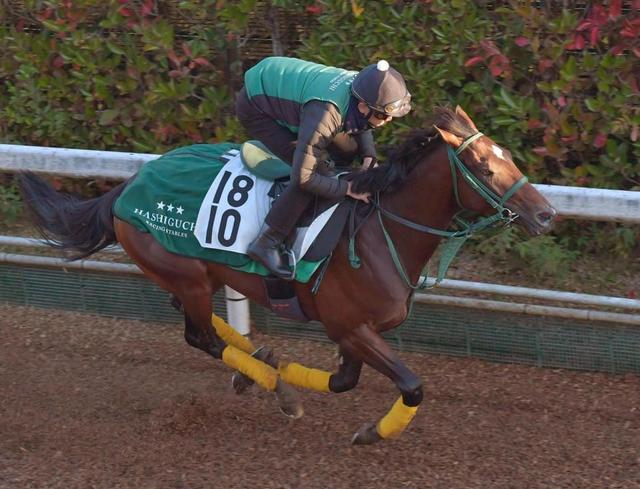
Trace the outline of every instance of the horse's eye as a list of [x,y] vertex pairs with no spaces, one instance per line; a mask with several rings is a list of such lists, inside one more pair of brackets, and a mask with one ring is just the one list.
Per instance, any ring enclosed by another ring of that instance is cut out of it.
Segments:
[[481,174],[485,176],[489,176],[493,175],[494,172],[489,168],[488,161],[486,157],[481,157],[480,160],[480,170]]

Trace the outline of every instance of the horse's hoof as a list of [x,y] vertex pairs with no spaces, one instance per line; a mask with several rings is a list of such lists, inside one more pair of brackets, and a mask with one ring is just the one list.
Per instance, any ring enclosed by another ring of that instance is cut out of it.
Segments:
[[290,418],[297,419],[303,417],[304,411],[302,405],[298,397],[297,391],[291,386],[280,379],[278,379],[275,391],[275,394],[279,404],[281,412]]
[[247,390],[254,382],[253,380],[241,373],[237,371],[233,373],[231,381],[232,387],[237,395],[241,394]]
[[376,424],[372,423],[367,423],[360,428],[354,435],[352,438],[351,443],[355,445],[369,445],[377,442],[383,439],[378,433],[376,428]]
[[[254,384],[254,381],[245,375],[239,372],[233,372],[231,383],[236,394],[241,394]],[[253,357],[272,366],[275,361],[273,351],[270,347],[262,346],[252,353],[252,357]]]

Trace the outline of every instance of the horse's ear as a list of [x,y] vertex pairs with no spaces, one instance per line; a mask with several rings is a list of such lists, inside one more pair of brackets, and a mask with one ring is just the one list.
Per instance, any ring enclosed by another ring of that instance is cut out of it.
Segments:
[[450,132],[449,132],[434,125],[434,127],[438,132],[445,142],[454,148],[458,147],[463,143],[463,139]]
[[456,105],[455,113],[465,119],[471,128],[477,132],[479,132],[473,121],[471,119],[462,108],[458,105],[457,107]]

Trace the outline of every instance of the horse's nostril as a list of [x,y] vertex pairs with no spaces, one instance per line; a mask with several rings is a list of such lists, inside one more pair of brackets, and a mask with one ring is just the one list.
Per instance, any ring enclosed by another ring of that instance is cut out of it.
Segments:
[[540,212],[536,214],[536,218],[538,222],[539,223],[543,225],[547,225],[551,224],[557,213],[556,213],[555,209],[551,209],[549,210]]

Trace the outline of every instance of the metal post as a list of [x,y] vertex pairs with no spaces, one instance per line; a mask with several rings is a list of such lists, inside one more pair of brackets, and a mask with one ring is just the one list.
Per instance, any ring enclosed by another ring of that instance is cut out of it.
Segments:
[[250,334],[250,322],[249,303],[246,297],[228,286],[225,286],[226,303],[228,323],[237,331],[241,334],[246,336]]

